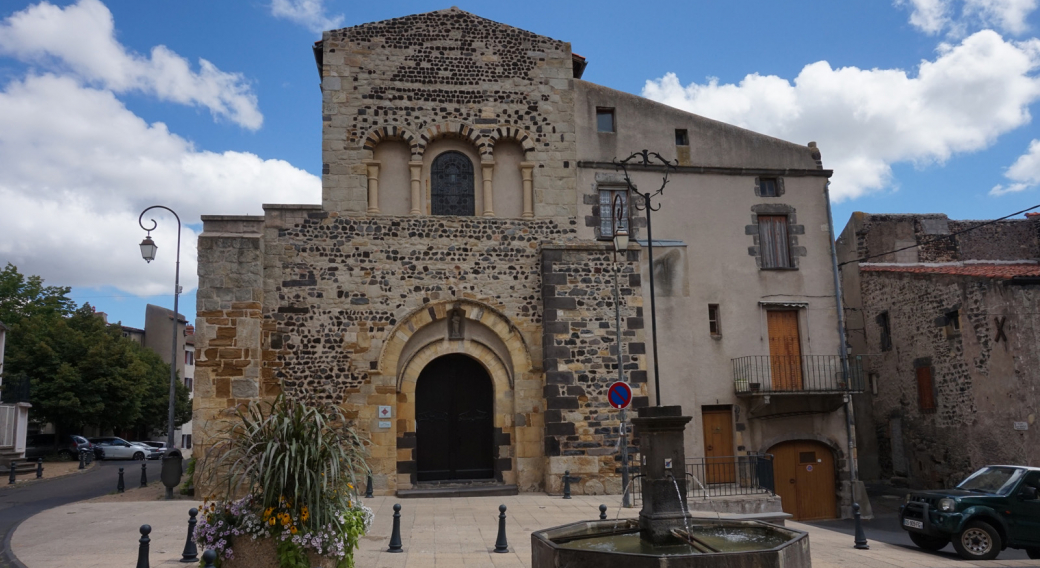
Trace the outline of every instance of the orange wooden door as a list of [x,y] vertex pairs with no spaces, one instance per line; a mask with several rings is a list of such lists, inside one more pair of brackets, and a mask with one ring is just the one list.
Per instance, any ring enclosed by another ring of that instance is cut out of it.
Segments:
[[735,470],[733,446],[732,410],[728,408],[722,409],[710,409],[704,408],[702,412],[702,420],[704,439],[705,461],[705,483],[735,483]]
[[782,501],[783,511],[793,515],[795,520],[815,520],[836,518],[837,509],[835,475],[833,454],[827,446],[817,442],[800,440],[781,443],[769,450],[774,456],[774,470],[776,490]]
[[769,342],[772,383],[772,390],[802,390],[802,372],[799,329],[798,328],[798,312],[791,310],[773,310],[767,312],[767,319]]

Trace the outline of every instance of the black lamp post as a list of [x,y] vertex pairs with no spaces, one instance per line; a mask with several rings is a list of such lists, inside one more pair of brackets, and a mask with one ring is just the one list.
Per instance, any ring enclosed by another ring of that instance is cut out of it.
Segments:
[[[619,281],[621,271],[618,262],[618,252],[627,254],[629,236],[627,227],[624,222],[627,218],[625,205],[626,201],[619,195],[615,195],[611,206],[612,216],[612,229],[614,250],[613,254],[614,276],[614,299],[616,318],[617,364],[618,382],[624,382],[623,365],[623,349],[621,325]],[[622,487],[622,507],[630,507],[629,493],[628,450],[628,443],[626,418],[626,411],[623,407],[620,411],[620,421],[619,434],[621,446],[620,450],[622,465],[621,475]]]
[[[670,171],[675,169],[677,162],[670,162],[657,153],[644,150],[631,155],[623,160],[614,159],[615,168],[623,171],[628,192],[640,197],[641,202],[634,205],[637,210],[646,211],[647,226],[648,262],[651,308],[652,345],[654,365],[654,379],[656,395],[656,405],[661,407],[661,395],[659,377],[654,280],[652,224],[652,212],[660,210],[661,205],[653,206],[652,199],[663,194],[663,189],[667,184]],[[628,169],[630,165],[638,166],[644,169],[662,169],[664,174],[661,186],[654,192],[641,193],[631,181]],[[615,234],[615,248],[618,244],[617,240],[623,240],[627,248],[628,235],[626,231],[623,236]]]
[[[148,233],[140,245],[142,256],[149,264],[154,259],[158,247],[150,237],[150,231],[156,229],[158,223],[151,218],[151,227],[146,227],[143,222],[144,214],[155,208],[163,209],[174,215],[178,222],[175,274],[175,288],[173,314],[173,327],[170,370],[167,448],[174,449],[174,433],[176,382],[176,364],[178,360],[178,334],[179,330],[178,305],[180,289],[179,280],[180,249],[181,239],[181,222],[178,215],[170,208],[159,205],[154,205],[145,209],[139,217],[139,225]],[[166,499],[172,499],[172,488],[167,487],[166,494]]]

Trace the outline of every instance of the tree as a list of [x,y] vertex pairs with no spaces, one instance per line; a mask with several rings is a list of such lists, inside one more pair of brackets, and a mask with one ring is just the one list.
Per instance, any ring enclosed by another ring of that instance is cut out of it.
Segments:
[[[166,429],[170,367],[155,353],[122,336],[120,325],[107,325],[86,302],[76,310],[66,287],[43,286],[43,280],[36,276],[24,277],[10,263],[0,274],[0,314],[10,318],[5,374],[29,378],[31,384],[30,395],[34,418],[53,423],[64,434],[88,426],[97,426],[103,431],[135,430],[142,434]],[[186,388],[178,381],[175,400],[178,419],[182,422],[190,419],[190,405]]]

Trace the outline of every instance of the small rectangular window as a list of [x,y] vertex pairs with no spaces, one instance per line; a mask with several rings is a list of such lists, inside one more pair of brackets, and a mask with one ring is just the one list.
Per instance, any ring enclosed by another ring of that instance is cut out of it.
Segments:
[[719,308],[719,304],[709,304],[708,307],[709,331],[711,336],[716,337],[721,336],[721,330]]
[[869,379],[870,387],[873,395],[876,396],[878,395],[878,373],[869,373]]
[[[628,188],[599,188],[599,197],[600,238],[613,238],[615,225],[629,232]],[[616,210],[620,208],[621,220],[615,220]]]
[[813,450],[808,452],[799,452],[799,463],[804,464],[808,464],[817,463],[817,459],[816,454]]
[[597,122],[597,128],[598,132],[615,132],[615,113],[613,108],[596,108]]
[[774,177],[763,177],[759,179],[759,195],[763,197],[774,197],[778,196],[778,180]]
[[931,366],[922,366],[915,369],[918,390],[919,410],[923,413],[932,413],[936,411],[936,404]]
[[877,316],[876,321],[880,330],[880,347],[881,351],[890,351],[892,347],[889,313],[886,310]]
[[675,142],[677,146],[688,146],[689,144],[688,132],[687,129],[675,129]]
[[960,335],[961,331],[961,324],[959,310],[954,310],[944,314],[946,322],[945,331],[947,337],[952,337]]
[[786,268],[792,268],[788,234],[788,221],[787,216],[782,215],[766,216],[760,215],[757,217],[759,228],[759,242],[761,254],[761,268],[765,269]]

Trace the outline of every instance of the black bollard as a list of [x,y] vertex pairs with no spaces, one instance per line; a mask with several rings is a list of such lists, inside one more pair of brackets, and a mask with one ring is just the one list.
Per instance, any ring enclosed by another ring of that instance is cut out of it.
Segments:
[[403,552],[400,530],[400,516],[401,504],[394,504],[393,509],[394,510],[393,517],[392,533],[389,546],[387,552],[394,553],[398,553]]
[[118,473],[117,492],[122,493],[125,491],[124,474],[124,468],[120,467]]
[[85,469],[86,450],[80,449],[79,452],[79,464],[78,469],[83,470],[81,469]]
[[150,540],[148,536],[151,530],[151,528],[148,524],[140,526],[140,532],[141,534],[138,559],[136,568],[149,568],[149,546]]
[[147,487],[147,463],[142,463],[141,470],[141,482],[140,487]]
[[189,516],[187,538],[182,555],[181,563],[198,563],[198,552],[194,537],[194,532],[197,521],[196,517],[199,511],[196,508],[189,509]]
[[854,548],[864,550],[870,549],[862,527],[861,520],[860,504],[854,502],[852,506],[854,515],[855,533],[855,544]]
[[373,481],[370,473],[367,477],[367,481],[365,494],[365,498],[373,498]]
[[9,480],[9,484],[16,484],[16,465],[14,461],[10,462]]
[[506,515],[505,513],[507,509],[506,505],[502,504],[499,508],[500,513],[499,518],[499,523],[498,532],[494,552],[497,553],[509,553],[506,535]]
[[607,518],[607,507],[604,503],[599,506],[600,514],[599,519],[602,520],[606,520]]
[[37,480],[43,477],[43,462],[42,458],[38,458],[37,463],[36,476]]
[[571,490],[570,485],[571,477],[569,471],[570,470],[566,470],[563,480],[564,482],[563,499],[571,499]]
[[216,568],[215,563],[217,556],[216,552],[213,550],[207,550],[202,554],[202,559],[204,563],[204,568]]

